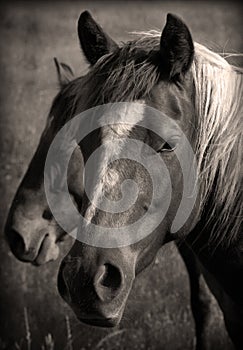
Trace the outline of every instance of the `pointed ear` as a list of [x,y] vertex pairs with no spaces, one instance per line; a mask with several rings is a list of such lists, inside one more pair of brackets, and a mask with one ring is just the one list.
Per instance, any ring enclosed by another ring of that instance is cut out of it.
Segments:
[[92,65],[96,63],[100,57],[115,50],[118,46],[103,30],[94,20],[88,11],[84,11],[80,16],[78,22],[78,34],[80,42],[81,47],[87,59]]
[[174,79],[182,74],[187,72],[191,65],[193,59],[194,53],[194,47],[192,38],[190,32],[188,28],[183,22],[183,21],[176,16],[168,13],[166,25],[163,30],[160,42],[160,55],[162,59],[162,68],[166,70],[166,74],[170,79]]
[[57,58],[55,57],[54,56],[54,61],[57,71],[58,81],[61,87],[62,87],[68,84],[74,78],[74,74],[72,68],[68,65],[62,62],[59,62]]

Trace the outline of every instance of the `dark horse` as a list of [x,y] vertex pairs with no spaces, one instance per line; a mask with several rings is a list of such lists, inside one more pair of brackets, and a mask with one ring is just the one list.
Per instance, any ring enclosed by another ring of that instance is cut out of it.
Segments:
[[[196,154],[199,188],[194,205],[185,223],[175,233],[171,228],[182,198],[183,176],[177,155],[184,150],[184,144],[177,136],[176,128],[169,131],[172,142],[167,142],[154,133],[136,125],[120,126],[115,117],[113,124],[95,130],[83,139],[76,148],[69,163],[67,184],[73,201],[87,222],[110,228],[125,225],[135,221],[146,212],[150,202],[152,186],[148,173],[139,163],[128,159],[121,159],[110,163],[100,182],[100,187],[94,186],[90,194],[97,197],[97,191],[104,192],[113,202],[121,198],[121,184],[129,178],[138,183],[139,193],[133,207],[121,213],[109,213],[93,207],[84,190],[83,179],[83,169],[92,152],[108,140],[137,139],[153,148],[163,160],[169,170],[172,191],[170,204],[163,220],[153,232],[139,241],[129,245],[110,248],[92,246],[76,240],[70,251],[61,263],[58,280],[59,293],[71,307],[80,321],[94,325],[107,327],[117,325],[121,319],[133,282],[137,274],[153,262],[160,247],[167,242],[175,240],[189,272],[191,292],[191,304],[196,326],[197,349],[208,349],[207,329],[210,312],[207,294],[201,279],[203,275],[210,289],[216,298],[223,312],[227,330],[236,348],[243,349],[243,284],[241,279],[243,270],[243,241],[241,233],[241,175],[242,126],[240,119],[242,112],[242,70],[231,65],[222,57],[193,41],[189,29],[178,17],[169,14],[162,34],[154,31],[140,34],[135,40],[118,46],[92,18],[88,12],[83,12],[78,20],[78,34],[82,49],[91,67],[87,75],[74,79],[70,67],[55,60],[61,88],[53,103],[40,143],[14,199],[6,225],[6,235],[10,246],[16,258],[39,265],[58,257],[58,243],[65,233],[55,220],[47,202],[44,189],[44,169],[47,152],[54,137],[65,123],[83,111],[95,106],[109,103],[126,102],[140,104],[139,112],[142,120],[144,106],[150,106],[170,117],[183,131]],[[112,147],[105,146],[105,151],[99,155],[98,164],[109,163],[109,153]],[[163,175],[157,172],[165,196],[168,183]],[[125,113],[133,120],[134,108],[127,107]],[[59,203],[66,216],[65,203]]]

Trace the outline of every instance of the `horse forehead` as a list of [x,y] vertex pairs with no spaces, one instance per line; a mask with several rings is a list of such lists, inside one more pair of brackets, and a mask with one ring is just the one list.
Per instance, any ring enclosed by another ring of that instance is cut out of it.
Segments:
[[[101,136],[102,142],[104,147],[104,151],[103,156],[104,157],[102,167],[106,166],[105,172],[101,172],[102,182],[105,189],[112,188],[120,180],[120,175],[116,168],[117,168],[117,163],[113,166],[108,166],[111,159],[115,156],[119,159],[119,154],[121,154],[123,147],[133,128],[140,121],[144,119],[145,100],[140,100],[133,103],[126,103],[118,104],[112,112],[112,124],[106,125],[102,127]],[[117,140],[119,142],[105,142],[108,141],[113,141]],[[126,122],[129,121],[129,124]]]
[[[131,167],[126,167],[123,160],[122,166],[119,162],[113,162],[114,158],[115,158],[119,161],[119,157],[122,152],[123,146],[133,127],[135,125],[144,118],[144,101],[138,100],[137,103],[119,103],[112,109],[107,112],[112,113],[112,117],[106,119],[110,122],[101,127],[101,140],[102,150],[99,156],[99,161],[96,162],[96,170],[95,183],[92,182],[93,189],[91,191],[91,203],[97,203],[102,202],[104,192],[110,191],[121,181],[121,177],[125,174],[121,170],[121,166],[126,168],[126,172],[131,170]],[[91,219],[95,214],[95,207],[91,204],[86,211],[86,219]],[[130,124],[126,124],[128,120]],[[112,142],[105,142],[110,141]]]
[[144,119],[145,100],[137,100],[133,102],[127,102],[115,104],[113,109],[107,113],[111,113],[111,117],[109,116],[107,125],[103,125],[101,132],[101,138],[103,141],[108,139],[112,139],[115,137],[124,137],[128,136],[135,125]]

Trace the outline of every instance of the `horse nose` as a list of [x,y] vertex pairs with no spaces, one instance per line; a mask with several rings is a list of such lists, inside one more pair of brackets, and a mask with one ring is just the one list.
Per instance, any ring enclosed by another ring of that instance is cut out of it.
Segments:
[[94,278],[94,287],[97,294],[101,301],[107,302],[110,301],[116,297],[120,292],[122,288],[124,281],[124,279],[122,271],[117,267],[109,263],[106,263],[106,264],[99,266]]
[[34,249],[26,247],[25,241],[24,240],[21,234],[14,229],[12,228],[7,228],[6,230],[6,234],[7,240],[12,251],[15,256],[19,259],[23,261],[33,261],[36,255],[36,251]]

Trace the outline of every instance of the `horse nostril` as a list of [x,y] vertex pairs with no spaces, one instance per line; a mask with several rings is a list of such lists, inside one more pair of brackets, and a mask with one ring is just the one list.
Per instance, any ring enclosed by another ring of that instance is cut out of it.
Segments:
[[94,283],[96,291],[98,295],[103,301],[106,300],[114,298],[118,293],[121,287],[122,283],[122,275],[119,269],[111,264],[107,263],[102,266],[100,266],[98,271],[95,277]]
[[121,283],[121,275],[119,269],[114,266],[110,264],[104,264],[105,268],[105,271],[101,278],[100,283],[102,285],[105,287],[110,288],[114,290],[116,290],[120,287]]
[[52,219],[52,213],[48,210],[44,210],[43,215],[42,213],[42,218],[49,221]]
[[20,255],[18,254],[24,253],[25,249],[25,244],[23,239],[19,233],[14,229],[8,229],[6,233],[6,237],[10,247],[12,251],[15,255]]

